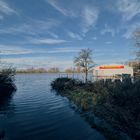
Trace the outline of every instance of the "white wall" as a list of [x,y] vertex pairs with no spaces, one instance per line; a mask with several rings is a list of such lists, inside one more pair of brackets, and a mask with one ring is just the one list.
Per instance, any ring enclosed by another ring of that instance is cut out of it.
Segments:
[[[100,69],[100,67],[103,66],[112,66],[110,65],[102,65],[100,66],[98,66],[93,69],[93,75],[96,76],[114,76],[120,74],[120,75],[125,74],[131,74],[129,75],[133,76],[133,68],[132,68],[128,66],[124,65],[124,68],[118,69]],[[111,64],[114,66],[120,66],[117,64]]]

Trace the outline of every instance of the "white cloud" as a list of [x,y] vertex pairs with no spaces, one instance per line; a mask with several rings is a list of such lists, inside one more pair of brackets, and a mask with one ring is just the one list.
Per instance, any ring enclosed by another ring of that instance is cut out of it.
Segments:
[[105,23],[105,28],[101,30],[101,34],[103,35],[107,33],[109,33],[114,37],[116,33],[115,29],[114,29],[110,27],[106,24]]
[[77,15],[74,11],[74,8],[73,10],[71,6],[73,6],[68,4],[66,5],[68,6],[64,6],[62,3],[62,2],[59,1],[59,2],[56,0],[44,0],[48,3],[54,8],[58,11],[65,16],[74,17],[78,16]]
[[67,10],[66,10],[60,6],[58,2],[54,0],[50,0],[48,1],[46,0],[46,2],[47,2],[53,7],[61,13],[66,16],[67,14]]
[[28,54],[32,53],[32,50],[28,49],[25,49],[20,46],[4,45],[1,44],[0,47],[0,55],[10,55],[23,54]]
[[138,28],[140,28],[140,23],[134,23],[134,24],[126,26],[123,28],[127,31],[123,34],[123,37],[127,39],[131,39],[133,36],[134,31]]
[[47,44],[51,45],[64,43],[68,41],[64,40],[58,39],[47,38],[41,39],[33,39],[35,38],[29,40],[29,42],[31,42],[33,44]]
[[15,67],[20,68],[26,68],[34,66],[34,67],[38,67],[41,66],[39,67],[44,66],[44,68],[47,64],[48,66],[49,61],[53,58],[47,57],[19,57],[21,58],[16,59],[18,58],[6,58],[2,59],[2,62],[9,63],[7,64],[11,64]]
[[136,16],[140,14],[140,1],[138,0],[118,0],[117,3],[117,8],[122,15],[123,16],[123,20],[128,21],[135,17]]
[[24,33],[32,34],[32,32],[30,32],[30,30],[28,30],[28,33],[27,30],[28,29],[29,29],[29,27],[27,24],[24,24],[20,25],[16,25],[12,27],[5,28],[1,28],[0,30],[0,34],[11,34]]
[[94,27],[97,21],[99,13],[99,9],[93,5],[93,2],[92,5],[89,5],[89,4],[82,1],[81,2],[71,1],[71,2],[66,4],[66,3],[61,0],[62,1],[52,0],[46,0],[46,2],[47,2],[52,6],[58,11],[65,16],[69,18],[72,18],[77,19],[77,25],[81,27],[82,31],[84,37],[86,33],[93,27]]
[[36,68],[41,67],[46,68],[55,67],[64,68],[73,66],[73,60],[63,60],[63,62],[61,58],[59,59],[51,57],[41,56],[43,57],[27,57],[17,58],[19,59],[15,58],[5,58],[1,60],[2,62],[12,65],[14,67],[19,68],[17,69],[30,68],[34,67]]
[[26,50],[12,50],[8,49],[10,50],[0,50],[0,55],[14,55],[18,54],[19,55],[24,54],[28,54],[32,53],[32,51]]
[[64,53],[75,53],[80,51],[81,49],[82,48],[69,47],[65,47],[53,48],[50,50],[49,50],[46,48],[39,49],[41,48],[31,49],[32,48],[28,49],[26,47],[26,49],[21,46],[4,45],[0,45],[0,55],[5,55],[3,56],[10,55],[20,55],[25,54],[23,55],[30,54],[40,54],[38,53],[45,54],[49,54]]
[[[3,15],[12,15],[12,14],[17,14],[17,12],[9,6],[9,4],[2,0],[0,0],[0,13],[2,18],[3,17]],[[1,18],[1,19],[3,19]]]
[[29,35],[38,35],[38,34],[46,32],[52,28],[56,27],[61,23],[58,21],[53,19],[39,20],[34,20],[30,19],[32,20],[28,20],[26,23],[18,25],[14,25],[13,27],[4,28],[0,28],[0,34],[16,34],[23,33]]
[[48,32],[49,35],[55,38],[58,38],[58,35],[52,32]]
[[94,27],[97,21],[99,13],[99,10],[96,8],[92,6],[92,7],[87,6],[86,8],[85,6],[85,8],[82,15],[83,19],[83,33],[87,33],[91,27]]
[[59,48],[49,51],[46,52],[49,53],[73,53],[78,52],[82,49],[81,48],[77,48],[69,47],[62,47],[64,48]]
[[73,32],[68,32],[68,34],[71,38],[79,40],[82,40],[82,37],[80,35]]

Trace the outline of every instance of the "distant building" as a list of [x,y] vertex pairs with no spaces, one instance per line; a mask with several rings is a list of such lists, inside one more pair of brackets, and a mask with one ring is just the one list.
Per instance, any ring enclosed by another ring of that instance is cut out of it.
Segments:
[[98,79],[119,79],[123,76],[121,75],[127,74],[131,76],[133,76],[133,68],[126,65],[120,64],[109,64],[105,65],[101,65],[93,68],[93,76]]
[[131,68],[132,66],[134,71],[134,76],[137,76],[135,77],[140,76],[140,61],[133,60],[135,61],[129,61],[128,64]]

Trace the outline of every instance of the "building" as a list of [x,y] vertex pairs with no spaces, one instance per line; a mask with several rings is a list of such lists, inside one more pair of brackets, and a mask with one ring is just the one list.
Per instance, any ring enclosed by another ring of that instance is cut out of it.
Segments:
[[130,61],[129,60],[128,65],[133,68],[135,78],[136,77],[140,77],[140,61],[136,60],[132,61]]
[[119,79],[123,76],[121,75],[127,74],[131,76],[133,76],[133,68],[126,65],[120,64],[106,64],[108,65],[103,65],[97,66],[93,68],[93,75],[95,78],[96,79]]

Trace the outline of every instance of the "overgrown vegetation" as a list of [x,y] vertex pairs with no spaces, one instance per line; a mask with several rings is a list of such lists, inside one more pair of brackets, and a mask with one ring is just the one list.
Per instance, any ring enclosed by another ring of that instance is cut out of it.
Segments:
[[[102,118],[112,126],[117,129],[128,134],[131,137],[138,140],[140,139],[140,80],[138,79],[133,82],[132,82],[130,78],[124,78],[122,81],[118,80],[113,81],[109,80],[103,81],[104,80],[97,81],[93,83],[83,83],[80,81],[67,78],[59,78],[57,79],[51,83],[52,88],[59,92],[61,95],[66,96],[74,102],[78,107],[82,109],[82,112],[90,112]],[[111,136],[111,139],[115,139],[114,137],[112,138]]]
[[2,69],[0,72],[0,99],[2,99],[10,95],[12,95],[10,94],[16,90],[16,85],[15,87],[14,81],[15,69],[11,68],[5,68],[7,69]]

